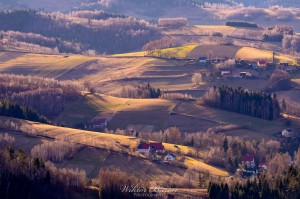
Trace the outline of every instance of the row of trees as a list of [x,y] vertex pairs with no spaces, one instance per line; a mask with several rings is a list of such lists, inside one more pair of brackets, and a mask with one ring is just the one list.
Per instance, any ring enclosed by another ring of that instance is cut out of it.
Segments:
[[300,197],[300,168],[296,166],[290,166],[286,171],[286,173],[283,177],[274,179],[276,185],[271,185],[264,175],[261,176],[252,180],[248,180],[246,183],[240,184],[239,183],[229,188],[228,183],[210,183],[208,190],[210,199],[239,199],[237,198],[250,199],[254,198],[257,199],[270,199],[268,198],[277,199],[294,199]]
[[280,108],[275,93],[273,96],[269,93],[265,93],[263,92],[259,93],[252,91],[244,90],[241,88],[236,89],[225,86],[218,88],[214,87],[209,90],[202,99],[205,104],[215,107],[247,115],[264,119],[269,120],[277,119],[280,115]]
[[283,39],[285,35],[293,35],[294,32],[292,27],[291,26],[283,25],[277,25],[273,27],[269,27],[263,31],[263,37],[264,41],[270,41],[281,42]]
[[[97,11],[75,12],[65,14],[61,13],[47,13],[37,12],[30,10],[17,10],[13,11],[0,11],[0,26],[3,31],[16,31],[8,33],[19,41],[37,44],[46,47],[52,48],[57,47],[60,52],[72,52],[70,53],[84,52],[90,50],[94,50],[99,53],[118,53],[139,50],[147,43],[151,40],[160,38],[161,36],[155,26],[143,20],[129,17],[125,17],[121,15],[110,14]],[[17,32],[27,33],[23,35]]]
[[159,88],[157,89],[153,87],[148,83],[149,84],[140,85],[134,86],[136,87],[132,87],[126,86],[128,87],[123,87],[119,94],[120,97],[129,98],[159,98],[161,95],[161,91]]
[[79,145],[74,143],[64,141],[56,140],[57,141],[49,142],[45,142],[32,148],[31,152],[31,156],[34,157],[41,159],[45,161],[49,160],[56,163],[59,162],[63,161],[65,159],[69,159],[73,157],[74,155],[82,146]]
[[[23,76],[8,74],[0,74],[0,97],[19,104],[24,106],[31,107],[36,110],[41,114],[48,116],[54,116],[60,114],[64,109],[67,103],[77,100],[81,95],[80,91],[83,89],[81,85],[71,81],[60,81],[52,79],[29,76]],[[12,115],[16,113],[11,112]]]
[[158,26],[163,27],[177,27],[186,26],[188,22],[187,18],[160,18],[158,21]]
[[26,156],[23,150],[19,150],[17,151],[8,146],[6,150],[0,150],[0,195],[8,199],[21,198],[31,198],[35,199],[42,198],[48,199],[61,198],[73,198],[72,192],[79,192],[85,190],[86,182],[86,175],[84,171],[69,169],[59,169],[49,162],[44,162],[39,159]]
[[48,123],[49,125],[50,121],[47,118],[39,114],[34,110],[31,108],[23,106],[21,106],[13,102],[11,102],[8,100],[6,100],[0,99],[0,116],[4,116],[11,117],[28,120],[44,123]]
[[282,48],[287,51],[290,52],[300,52],[300,36],[298,35],[284,35],[282,42]]

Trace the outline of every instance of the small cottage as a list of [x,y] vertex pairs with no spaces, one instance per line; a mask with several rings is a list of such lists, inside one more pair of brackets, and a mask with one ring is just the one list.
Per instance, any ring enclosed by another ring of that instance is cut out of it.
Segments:
[[282,136],[285,137],[290,137],[294,136],[294,133],[292,129],[290,128],[286,129],[285,128],[282,132]]
[[164,158],[164,161],[167,162],[176,160],[176,156],[173,154],[168,153]]

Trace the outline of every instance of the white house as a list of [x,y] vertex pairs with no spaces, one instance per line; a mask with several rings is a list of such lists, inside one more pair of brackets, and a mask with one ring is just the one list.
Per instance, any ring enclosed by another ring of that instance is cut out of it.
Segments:
[[285,137],[292,137],[294,134],[293,130],[290,128],[286,129],[285,128],[282,132],[282,136]]
[[249,168],[254,168],[255,166],[255,164],[254,157],[250,155],[245,155],[247,156],[244,156],[241,158],[242,164],[244,167]]
[[146,143],[142,143],[138,145],[138,151],[143,154],[149,154],[151,149],[150,145]]
[[172,154],[168,153],[164,158],[164,161],[168,162],[169,161],[174,161],[176,158],[176,156]]

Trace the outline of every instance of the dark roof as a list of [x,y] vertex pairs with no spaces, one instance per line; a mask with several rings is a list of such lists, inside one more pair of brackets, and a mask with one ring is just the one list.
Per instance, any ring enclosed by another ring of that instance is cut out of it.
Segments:
[[150,147],[155,149],[158,150],[164,150],[164,147],[162,143],[161,142],[159,143],[149,143]]
[[94,119],[92,122],[93,125],[102,125],[106,123],[107,121],[107,119],[103,118],[97,118],[99,119]]
[[245,162],[248,161],[254,161],[254,157],[250,155],[245,155],[247,156],[244,156],[240,159]]
[[146,143],[142,143],[138,145],[138,149],[149,149],[150,145]]
[[264,60],[259,60],[258,63],[261,64],[266,64],[266,61]]
[[208,58],[204,57],[199,57],[199,60],[206,60]]

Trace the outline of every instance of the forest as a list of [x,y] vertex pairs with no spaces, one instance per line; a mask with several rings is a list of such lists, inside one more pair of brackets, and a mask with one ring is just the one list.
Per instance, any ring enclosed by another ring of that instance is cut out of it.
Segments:
[[208,190],[210,199],[236,199],[240,198],[247,199],[270,199],[268,198],[277,199],[293,199],[300,198],[300,168],[292,165],[287,169],[286,173],[283,177],[274,179],[274,185],[271,185],[264,175],[258,177],[253,180],[249,180],[244,184],[240,184],[238,183],[231,188],[230,189],[227,183],[210,183]]
[[40,114],[44,115],[48,117],[57,115],[63,111],[67,103],[74,101],[80,97],[81,95],[80,91],[83,89],[81,85],[71,81],[60,81],[52,79],[46,78],[37,77],[29,76],[23,76],[8,74],[0,74],[0,98],[10,100],[8,101],[14,102],[22,106],[26,106],[34,109]]
[[205,95],[202,100],[205,104],[211,106],[222,109],[254,117],[270,120],[276,119],[280,117],[280,109],[278,101],[275,94],[272,95],[271,93],[259,92],[245,90],[241,88],[235,89],[227,86],[223,86],[218,88],[214,87],[209,90]]
[[60,53],[72,53],[85,52],[89,50],[93,50],[98,53],[119,53],[143,49],[141,48],[151,40],[157,39],[161,37],[154,25],[142,20],[130,17],[126,17],[122,15],[111,14],[100,11],[76,11],[66,14],[57,12],[55,13],[47,13],[28,10],[17,10],[13,11],[0,11],[0,26],[3,31],[1,39],[7,42],[12,38],[20,42],[24,42],[36,44],[45,47],[53,48],[57,46]]
[[38,122],[49,124],[51,123],[47,118],[39,114],[34,110],[30,108],[23,106],[21,106],[13,102],[9,102],[8,100],[1,100],[0,98],[0,116],[4,116],[11,117],[28,120]]

